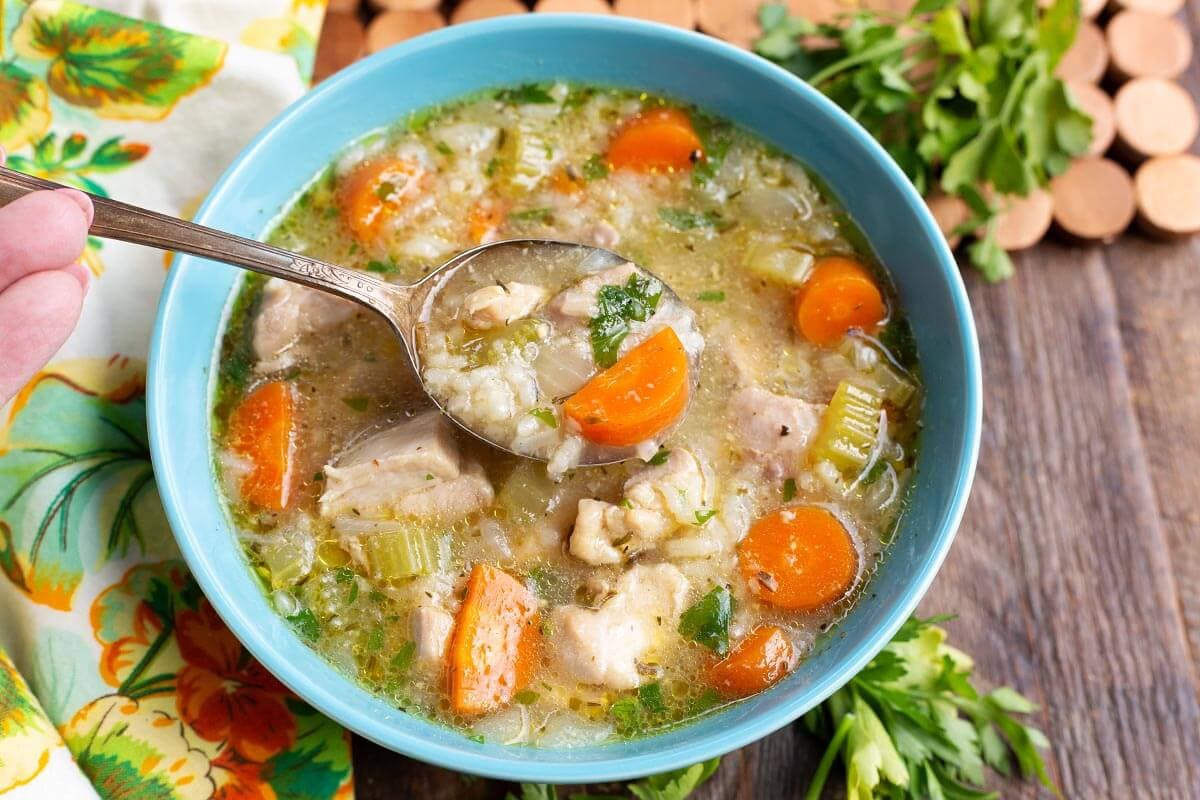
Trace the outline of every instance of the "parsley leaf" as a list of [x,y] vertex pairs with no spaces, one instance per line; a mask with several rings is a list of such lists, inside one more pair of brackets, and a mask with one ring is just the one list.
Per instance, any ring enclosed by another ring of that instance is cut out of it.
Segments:
[[[836,24],[819,24],[790,16],[786,6],[776,3],[761,7],[759,17],[763,35],[754,45],[757,52],[799,75],[848,111],[885,147],[923,195],[939,190],[962,198],[973,212],[958,233],[982,232],[967,250],[969,260],[992,282],[1012,276],[1014,264],[995,239],[995,224],[1003,195],[1025,195],[1048,182],[1088,149],[1092,123],[1054,72],[1059,60],[1074,40],[1079,22],[1076,0],[1055,0],[1047,4],[986,0],[963,4],[940,0],[920,0],[907,17],[865,10],[839,19]],[[984,200],[983,186],[994,188],[997,198]],[[822,42],[818,49],[804,45],[814,37]]]
[[416,645],[412,640],[404,643],[390,661],[389,665],[391,669],[397,672],[401,672],[406,671],[415,659]]
[[609,173],[609,169],[601,154],[594,154],[583,164],[582,173],[584,178],[589,181],[599,180],[605,178]]
[[703,526],[717,513],[715,509],[701,509],[695,511],[696,526]]
[[639,701],[644,708],[651,713],[658,714],[665,713],[667,708],[663,698],[661,684],[657,682],[652,682],[638,687],[637,694]]
[[558,421],[553,409],[547,408],[536,408],[527,413],[540,421],[548,427],[553,429],[558,427]]
[[335,572],[335,583],[342,584],[348,583],[354,580],[356,573],[351,569],[347,567],[340,567]]
[[354,397],[343,397],[342,400],[344,404],[353,410],[360,413],[365,412],[369,404],[369,398],[365,397],[356,396]]
[[526,84],[518,87],[498,91],[495,96],[497,100],[511,104],[551,104],[556,103],[554,96],[550,95],[546,87],[538,84]]
[[697,212],[679,208],[663,207],[658,209],[658,216],[665,223],[676,230],[685,231],[700,229],[713,229],[719,231],[727,230],[733,223],[721,217],[716,211]]
[[664,464],[668,459],[671,451],[660,446],[659,450],[645,463],[656,466]]
[[722,302],[726,300],[726,295],[724,291],[716,290],[702,291],[697,295],[697,299],[703,302]]
[[551,209],[542,207],[512,212],[508,216],[511,221],[531,221],[545,223],[551,222],[553,217]]
[[678,630],[682,636],[705,646],[712,650],[718,655],[724,657],[729,652],[729,628],[733,611],[733,601],[729,590],[723,586],[716,586],[709,592],[681,615]]
[[285,618],[296,627],[301,636],[310,641],[316,641],[319,637],[321,632],[319,623],[312,611],[306,608],[294,615]]
[[392,261],[372,260],[366,265],[366,270],[372,272],[386,274],[394,274],[400,270]]
[[720,759],[714,759],[693,765],[685,768],[645,778],[628,786],[630,793],[638,800],[683,800],[693,793],[715,773],[720,763]]
[[435,149],[440,153],[447,156],[453,155],[455,151],[445,142],[440,140],[435,143]]
[[794,478],[789,478],[784,481],[782,490],[783,502],[789,502],[795,498],[797,493],[797,485]]
[[635,274],[623,285],[608,285],[601,287],[598,296],[598,315],[590,320],[590,336],[594,359],[599,366],[607,368],[616,363],[620,345],[628,334],[630,321],[645,321],[652,316],[662,295],[663,288],[661,282],[652,277]]

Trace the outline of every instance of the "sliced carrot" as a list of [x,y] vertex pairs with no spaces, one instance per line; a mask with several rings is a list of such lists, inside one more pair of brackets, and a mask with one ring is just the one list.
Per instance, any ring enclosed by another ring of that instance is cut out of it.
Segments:
[[560,194],[571,195],[579,193],[587,185],[585,180],[573,167],[565,167],[556,171],[551,177],[551,188]]
[[638,114],[621,125],[609,144],[606,159],[612,169],[630,169],[641,172],[661,172],[686,170],[704,157],[702,143],[695,131],[687,114],[681,110],[672,108],[658,108]]
[[835,344],[852,328],[872,331],[885,319],[887,311],[881,291],[867,270],[855,260],[839,257],[827,257],[818,262],[810,276],[795,297],[794,308],[794,322],[797,332],[813,343],[821,345]]
[[796,665],[796,656],[792,644],[781,629],[772,625],[765,625],[757,628],[739,643],[726,658],[711,667],[708,674],[709,682],[721,695],[732,699],[750,696],[762,691],[789,673]]
[[473,243],[478,244],[494,241],[505,218],[505,209],[501,203],[485,199],[474,203],[468,213],[468,231],[470,239]]
[[674,330],[667,326],[634,348],[611,367],[595,376],[563,404],[563,412],[580,426],[583,437],[598,444],[617,446],[630,446],[649,439],[672,425],[685,410],[690,389],[688,355]]
[[278,511],[286,507],[290,493],[294,419],[294,398],[290,385],[281,381],[273,381],[260,386],[246,396],[234,410],[229,418],[228,439],[231,449],[237,454],[249,460],[252,467],[241,483],[241,493],[244,499],[260,507]]
[[394,215],[419,192],[426,173],[420,164],[410,159],[390,158],[378,158],[363,163],[341,182],[338,199],[344,223],[356,237],[366,242],[376,239],[385,220]]
[[781,509],[757,520],[738,547],[739,568],[752,593],[765,602],[784,609],[806,611],[818,609],[843,597],[851,589],[857,574],[859,557],[850,534],[839,520],[826,509],[814,506],[796,506]]
[[449,691],[453,711],[465,715],[483,714],[508,704],[530,681],[536,666],[541,636],[538,623],[538,602],[523,584],[501,570],[486,564],[476,564],[469,578],[466,595],[455,625],[450,646]]

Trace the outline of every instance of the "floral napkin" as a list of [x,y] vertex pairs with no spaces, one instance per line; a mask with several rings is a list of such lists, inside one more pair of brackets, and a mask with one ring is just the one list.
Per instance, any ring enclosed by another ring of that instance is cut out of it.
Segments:
[[[168,260],[156,251],[92,239],[83,258],[94,276],[79,329],[57,356],[0,414],[0,798],[322,800],[353,797],[348,738],[342,730],[298,700],[252,659],[216,616],[179,557],[157,496],[147,443],[144,394],[147,343]],[[306,89],[325,0],[101,0],[90,7],[66,0],[0,0],[0,141],[13,168],[176,215],[189,216],[227,164],[266,122]]]

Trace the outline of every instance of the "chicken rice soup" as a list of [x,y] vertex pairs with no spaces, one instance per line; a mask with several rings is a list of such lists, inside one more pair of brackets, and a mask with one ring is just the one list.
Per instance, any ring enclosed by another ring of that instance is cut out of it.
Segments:
[[[430,390],[451,413],[544,462],[506,454],[454,428],[420,389],[399,345],[381,320],[344,301],[283,281],[247,277],[226,326],[214,410],[216,466],[240,538],[275,607],[315,650],[356,681],[407,711],[499,743],[571,746],[660,731],[766,689],[786,675],[855,601],[897,524],[914,471],[922,395],[914,348],[890,284],[849,221],[800,164],[736,127],[701,111],[645,94],[557,84],[504,89],[420,114],[353,144],[292,203],[271,234],[272,243],[408,283],[458,251],[499,239],[544,238],[598,245],[620,255],[594,263],[567,256],[544,261],[518,246],[488,268],[457,272],[420,328],[420,353]],[[584,468],[595,449],[627,460]]]

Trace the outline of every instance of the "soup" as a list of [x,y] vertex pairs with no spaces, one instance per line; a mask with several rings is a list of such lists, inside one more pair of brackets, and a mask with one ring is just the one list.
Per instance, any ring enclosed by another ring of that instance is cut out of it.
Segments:
[[[745,131],[696,109],[644,94],[557,84],[508,88],[420,114],[353,144],[290,205],[270,235],[275,244],[409,283],[457,251],[498,239],[549,238],[601,246],[619,255],[610,260],[542,262],[520,247],[487,268],[457,273],[420,331],[423,373],[442,405],[542,462],[504,453],[455,429],[421,391],[398,344],[379,319],[343,301],[278,280],[246,279],[226,327],[214,413],[217,470],[242,542],[275,607],[314,649],[360,684],[407,711],[499,743],[566,747],[658,732],[768,688],[794,668],[854,602],[869,602],[862,592],[896,525],[915,466],[922,392],[913,346],[889,283],[847,219],[802,166]],[[610,448],[618,463],[585,468],[587,448]]]

